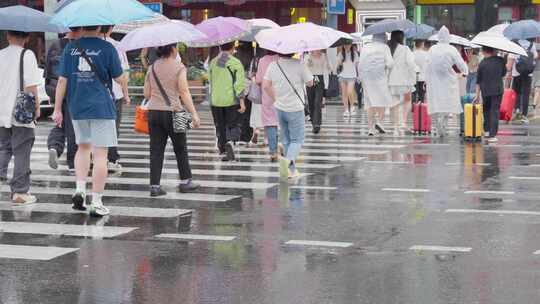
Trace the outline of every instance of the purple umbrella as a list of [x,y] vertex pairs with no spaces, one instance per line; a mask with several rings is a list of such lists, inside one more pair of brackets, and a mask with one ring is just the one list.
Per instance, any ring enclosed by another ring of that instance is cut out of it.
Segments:
[[208,38],[197,40],[189,43],[189,46],[194,47],[207,47],[225,44],[239,39],[250,32],[250,25],[247,21],[234,17],[216,17],[204,21],[196,26],[198,30],[205,34]]

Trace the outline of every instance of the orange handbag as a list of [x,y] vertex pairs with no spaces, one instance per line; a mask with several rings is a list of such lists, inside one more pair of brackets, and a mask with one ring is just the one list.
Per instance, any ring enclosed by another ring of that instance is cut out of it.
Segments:
[[149,134],[148,119],[148,114],[147,101],[145,100],[140,104],[142,105],[137,106],[135,112],[135,116],[134,131],[138,133],[147,134]]

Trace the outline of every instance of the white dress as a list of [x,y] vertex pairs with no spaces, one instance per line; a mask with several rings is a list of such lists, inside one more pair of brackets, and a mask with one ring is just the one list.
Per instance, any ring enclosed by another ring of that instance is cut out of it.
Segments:
[[263,128],[264,126],[263,122],[262,121],[262,104],[258,104],[252,103],[251,109],[250,120],[250,127],[253,128]]
[[393,64],[393,59],[389,48],[386,44],[376,41],[368,44],[361,50],[359,64],[359,77],[363,85],[365,102],[367,107],[392,107],[396,105],[393,100],[389,90],[388,79],[388,72],[391,68]]
[[390,91],[393,96],[401,96],[411,92],[414,90],[414,86],[416,82],[416,73],[418,70],[412,51],[406,46],[399,44],[396,48],[393,57],[393,61],[394,63],[389,75],[389,85]]

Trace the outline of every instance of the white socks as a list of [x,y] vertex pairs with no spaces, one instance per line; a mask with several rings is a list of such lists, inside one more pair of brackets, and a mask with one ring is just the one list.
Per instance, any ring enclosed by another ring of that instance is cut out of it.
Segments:
[[92,205],[97,204],[97,205],[101,205],[103,204],[102,201],[102,196],[104,196],[100,193],[92,193]]
[[86,181],[76,181],[76,192],[81,193],[86,193]]

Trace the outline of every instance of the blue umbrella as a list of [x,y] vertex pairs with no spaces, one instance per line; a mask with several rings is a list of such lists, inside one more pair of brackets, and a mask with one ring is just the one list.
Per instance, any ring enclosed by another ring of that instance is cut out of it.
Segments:
[[60,33],[70,31],[67,28],[50,24],[51,16],[48,15],[34,9],[24,6],[17,5],[3,8],[0,8],[0,30],[8,30],[26,32],[49,32]]
[[65,7],[76,0],[61,0],[57,5],[54,11],[54,13],[57,13]]
[[504,36],[511,40],[528,39],[540,37],[540,23],[534,20],[523,20],[510,24],[503,32]]
[[113,25],[142,20],[150,19],[155,17],[155,13],[136,0],[78,0],[68,3],[55,14],[51,21],[51,23],[68,27],[106,25]]
[[435,28],[425,24],[418,24],[413,28],[411,28],[405,31],[405,34],[406,38],[411,38],[421,40],[426,40],[435,32]]
[[395,31],[405,31],[415,27],[414,23],[408,20],[386,19],[381,21],[377,22],[370,26],[364,31],[363,36],[367,36],[376,34],[387,33]]

